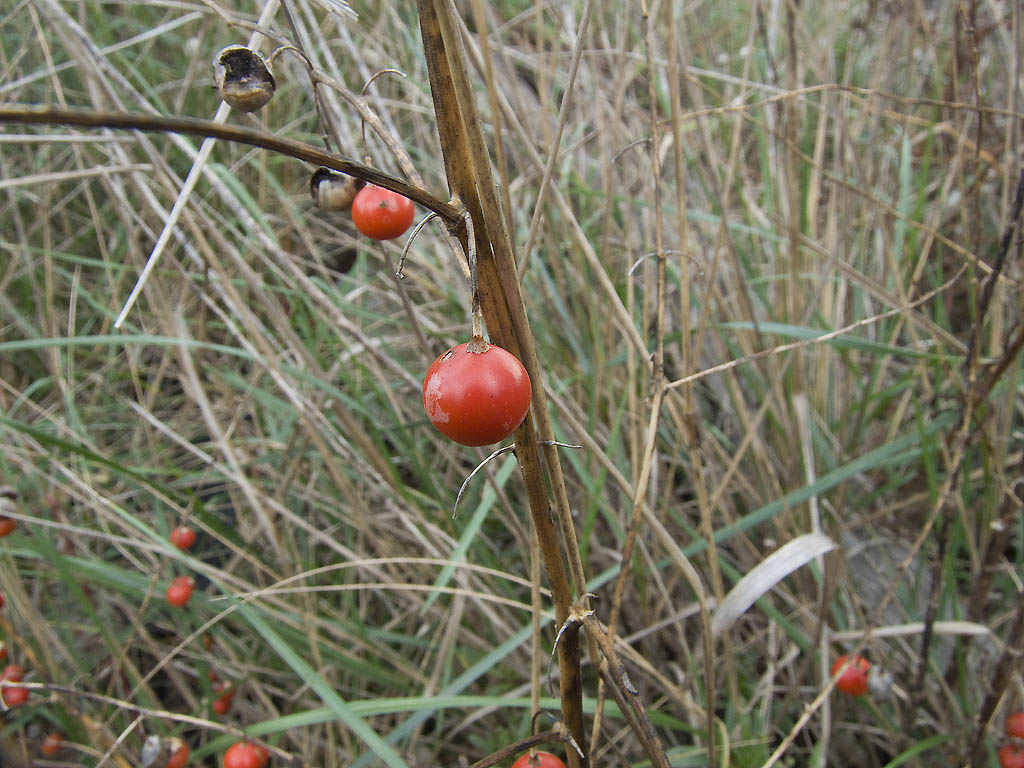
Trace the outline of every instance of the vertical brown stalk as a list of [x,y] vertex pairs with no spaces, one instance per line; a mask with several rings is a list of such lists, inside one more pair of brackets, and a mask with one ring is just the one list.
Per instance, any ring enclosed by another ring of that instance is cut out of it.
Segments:
[[[473,222],[480,304],[491,339],[518,355],[528,369],[535,391],[542,389],[542,379],[537,368],[531,331],[526,317],[510,240],[495,191],[475,104],[466,73],[465,59],[450,0],[418,0],[421,31],[430,80],[438,130],[450,190],[465,206]],[[572,596],[548,496],[532,418],[527,418],[515,432],[516,452],[554,602],[556,620],[560,626],[568,617]],[[573,738],[586,753],[586,741],[583,730],[582,699],[578,640],[575,636],[558,645],[562,718]],[[566,751],[570,768],[587,765],[589,761],[570,750]],[[468,251],[468,232],[464,229],[456,233]]]

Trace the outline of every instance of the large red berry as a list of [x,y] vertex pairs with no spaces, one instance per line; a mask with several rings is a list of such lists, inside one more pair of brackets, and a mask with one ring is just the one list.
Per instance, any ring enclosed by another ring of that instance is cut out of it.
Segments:
[[1005,745],[998,750],[998,758],[1001,768],[1024,768],[1024,747],[1013,745]]
[[187,526],[180,526],[171,531],[169,539],[173,546],[183,551],[189,550],[195,542],[196,538],[196,532]]
[[366,185],[356,194],[351,207],[351,215],[357,230],[367,237],[378,240],[386,240],[400,237],[410,226],[414,217],[414,204],[402,195],[375,185]]
[[223,757],[223,768],[264,768],[269,758],[267,750],[261,746],[247,741],[235,743],[228,748]]
[[[868,691],[868,679],[867,674],[871,664],[861,656],[853,656],[849,665],[837,682],[836,687],[841,691],[852,696],[860,696]],[[837,658],[832,667],[831,674],[836,675],[841,667],[847,662],[848,656],[844,654]]]
[[194,583],[191,577],[183,576],[179,576],[172,580],[166,592],[166,600],[172,605],[180,607],[186,605],[189,601],[192,594]]
[[423,382],[422,393],[424,407],[431,423],[449,439],[467,446],[483,446],[498,442],[510,436],[524,419],[529,409],[531,397],[531,381],[523,365],[514,355],[502,348],[485,342],[479,337],[444,352],[431,365]]
[[17,522],[14,519],[4,516],[0,518],[0,537],[5,537],[14,531],[17,526]]
[[1008,737],[1024,739],[1024,712],[1016,712],[1006,717],[1005,724],[1005,732]]
[[512,768],[566,768],[561,759],[551,753],[539,751],[535,753],[532,761],[530,753],[523,754],[514,762]]

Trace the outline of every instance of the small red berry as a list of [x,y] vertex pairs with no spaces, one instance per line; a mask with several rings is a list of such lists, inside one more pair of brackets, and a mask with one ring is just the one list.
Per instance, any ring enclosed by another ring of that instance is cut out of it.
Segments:
[[0,675],[0,681],[20,682],[23,678],[24,674],[24,668],[18,664],[11,664],[6,666]]
[[247,741],[235,743],[228,748],[223,757],[223,768],[264,768],[269,758],[267,750],[261,746]]
[[[29,690],[25,688],[0,685],[0,697],[6,707],[11,708],[23,705],[29,699]],[[0,681],[21,682],[24,675],[24,668],[17,664],[11,664],[6,667],[0,675]]]
[[1001,768],[1024,768],[1024,747],[1013,745],[1005,745],[998,750],[998,758]]
[[47,756],[54,756],[62,749],[62,738],[60,734],[55,732],[50,732],[45,738],[40,747],[40,751]]
[[412,201],[397,193],[374,185],[366,185],[356,194],[351,207],[351,215],[355,226],[360,233],[375,240],[387,240],[399,237],[408,229],[412,222],[415,210]]
[[5,602],[2,593],[0,593],[0,608],[2,608]]
[[5,641],[0,641],[0,661],[1,661],[7,658],[8,652],[7,645]]
[[222,716],[226,715],[230,708],[232,701],[232,697],[228,695],[216,699],[212,702],[211,707],[215,714]]
[[178,606],[185,606],[189,601],[192,594],[194,583],[191,577],[185,576],[179,576],[172,580],[166,592],[166,599],[171,605]]
[[180,738],[174,737],[167,740],[167,745],[170,755],[167,761],[165,768],[184,768],[188,761],[189,755],[189,749]]
[[5,537],[14,531],[17,526],[17,522],[14,519],[4,516],[0,518],[0,537]]
[[213,701],[210,706],[216,714],[223,716],[228,712],[231,706],[235,692],[234,686],[228,683],[218,683],[213,687],[214,692],[220,694]]
[[532,762],[530,753],[523,754],[514,762],[512,768],[565,768],[564,762],[556,756],[547,752],[537,751]]
[[196,538],[196,532],[187,526],[180,526],[171,531],[169,538],[171,544],[180,550],[185,551],[189,550],[195,542]]
[[[871,665],[867,660],[860,656],[855,656],[851,660],[849,665],[837,682],[836,687],[841,691],[852,696],[860,696],[868,691],[868,671]],[[837,658],[832,667],[831,672],[833,676],[837,674],[842,666],[847,662],[848,656],[844,654]]]
[[[0,698],[2,698],[5,706],[10,708],[23,706],[25,702],[29,700],[29,688],[16,688],[11,685],[0,685]],[[20,680],[12,680],[15,683]]]
[[1016,712],[1008,716],[1005,721],[1005,732],[1008,737],[1024,739],[1024,712]]

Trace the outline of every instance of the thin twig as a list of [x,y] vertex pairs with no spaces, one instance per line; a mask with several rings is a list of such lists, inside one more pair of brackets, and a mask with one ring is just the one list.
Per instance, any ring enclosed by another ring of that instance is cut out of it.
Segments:
[[15,104],[0,106],[0,123],[57,125],[87,128],[123,129],[191,135],[211,138],[263,148],[319,166],[324,166],[396,192],[434,212],[449,225],[457,225],[462,219],[462,212],[459,208],[437,198],[425,190],[363,164],[295,140],[279,137],[263,131],[194,118],[158,115],[130,112],[108,112],[89,110],[73,110]]

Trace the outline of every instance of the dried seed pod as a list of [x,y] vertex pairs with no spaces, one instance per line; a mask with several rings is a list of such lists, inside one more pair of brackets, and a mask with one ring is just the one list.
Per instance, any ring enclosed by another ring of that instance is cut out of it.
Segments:
[[257,111],[267,104],[274,94],[276,84],[264,58],[259,54],[244,46],[238,45],[231,45],[220,50],[215,56],[213,62],[214,78],[222,99],[233,108],[249,113]]
[[145,768],[162,765],[166,760],[168,751],[165,747],[164,742],[159,735],[151,735],[146,738],[141,751],[141,765]]
[[355,195],[366,183],[346,174],[335,171],[325,167],[320,167],[313,174],[310,181],[310,193],[315,204],[324,211],[342,211],[350,209]]

